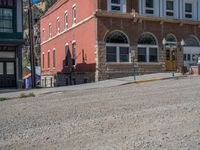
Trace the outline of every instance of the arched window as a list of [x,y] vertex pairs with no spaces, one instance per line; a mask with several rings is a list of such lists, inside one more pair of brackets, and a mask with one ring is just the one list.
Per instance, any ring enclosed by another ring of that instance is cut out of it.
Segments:
[[197,38],[193,36],[189,36],[189,37],[185,39],[185,46],[192,46],[196,47],[200,46],[199,42]]
[[150,63],[153,62],[158,62],[158,50],[157,39],[152,35],[154,34],[149,33],[145,33],[141,35],[138,41],[138,62]]
[[111,33],[107,36],[106,41],[106,43],[118,43],[119,45],[119,43],[123,44],[127,44],[128,42],[128,38],[127,40],[126,34],[125,36],[122,32],[116,31]]
[[139,39],[138,42],[138,44],[142,45],[146,44],[144,45],[157,45],[157,41],[152,34],[148,33],[144,33],[146,34],[142,34]]
[[66,43],[65,48],[65,66],[69,66],[70,64],[70,58],[71,56],[68,43]]
[[108,34],[105,40],[106,42],[106,61],[109,62],[118,62],[116,63],[125,62],[129,62],[129,47],[128,40],[127,36],[123,33],[119,31],[115,31]]
[[168,34],[166,37],[166,42],[168,43],[170,43],[175,42],[173,43],[177,42],[176,37],[172,34]]

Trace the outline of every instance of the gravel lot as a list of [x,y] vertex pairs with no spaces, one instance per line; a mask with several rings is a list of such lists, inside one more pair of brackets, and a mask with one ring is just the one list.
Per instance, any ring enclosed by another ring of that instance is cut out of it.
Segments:
[[195,77],[186,79],[158,81],[154,82],[135,84],[106,88],[60,92],[43,95],[34,98],[18,99],[0,102],[0,149],[15,149],[20,150],[24,149],[31,150],[55,149],[62,150],[97,150],[138,150],[143,149],[152,150],[158,150],[162,149],[171,150],[179,149],[184,150],[200,150],[200,78]]

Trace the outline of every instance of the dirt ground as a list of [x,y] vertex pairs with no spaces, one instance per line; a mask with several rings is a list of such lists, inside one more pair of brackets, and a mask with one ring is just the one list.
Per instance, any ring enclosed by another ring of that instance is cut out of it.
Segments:
[[173,150],[177,149],[186,150],[200,150],[200,77],[183,79],[159,81],[148,83],[124,85],[115,87],[72,91],[60,92],[43,95],[34,98],[18,99],[0,102],[0,149],[33,150],[53,149],[64,150],[139,150],[143,149],[148,150]]

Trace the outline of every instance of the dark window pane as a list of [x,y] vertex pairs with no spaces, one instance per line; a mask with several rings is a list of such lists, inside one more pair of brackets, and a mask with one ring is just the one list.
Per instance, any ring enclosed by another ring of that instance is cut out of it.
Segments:
[[129,48],[127,47],[120,47],[120,62],[129,62]]
[[186,55],[188,56],[187,59],[189,62],[191,59],[191,55],[189,54]]
[[0,8],[0,32],[13,32],[13,9],[5,8]]
[[50,68],[50,52],[48,52],[48,68]]
[[166,50],[166,60],[169,61],[170,59],[170,50],[168,50],[170,49]]
[[158,62],[158,53],[157,48],[149,48],[149,62]]
[[185,12],[193,13],[192,12],[192,4],[190,3],[185,3]]
[[146,56],[147,56],[146,48],[138,48],[138,62],[147,62]]
[[115,31],[116,32],[111,32],[108,36],[106,40],[107,43],[128,43],[128,40],[126,36],[122,33],[121,32]]
[[65,61],[65,65],[68,66],[70,62],[70,54],[69,47],[68,44],[65,48],[66,53],[65,57],[66,57]]
[[42,54],[43,59],[42,60],[43,68],[45,67],[44,64],[45,66],[44,62],[45,64],[44,58],[45,60],[44,54]]
[[174,16],[174,13],[172,12],[166,12],[166,15],[169,16]]
[[56,65],[56,51],[54,49],[53,54],[53,67],[57,66]]
[[120,4],[120,1],[122,0],[111,0],[111,3],[116,4]]
[[115,11],[120,11],[121,9],[121,7],[119,6],[111,6],[111,9]]
[[153,8],[153,0],[146,0],[146,7],[151,8]]
[[188,18],[192,18],[192,14],[185,14],[185,17]]
[[185,53],[184,55],[184,61],[188,60],[187,59],[187,55]]
[[76,43],[72,43],[72,65],[75,65],[76,63]]
[[107,47],[107,51],[106,56],[107,62],[117,62],[117,56],[116,51],[116,47]]
[[154,10],[152,10],[146,9],[146,14],[154,14]]
[[138,44],[142,44],[151,45],[157,45],[156,39],[154,38],[155,37],[150,34],[146,33],[144,34],[142,34],[139,39],[138,42]]
[[174,2],[170,0],[167,0],[166,5],[166,9],[169,10],[174,10]]

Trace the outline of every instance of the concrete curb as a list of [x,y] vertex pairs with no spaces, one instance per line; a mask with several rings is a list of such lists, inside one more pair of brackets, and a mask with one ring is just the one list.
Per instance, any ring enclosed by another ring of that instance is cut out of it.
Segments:
[[131,81],[127,83],[121,85],[135,84],[145,83],[157,81],[166,80],[173,79],[182,78],[189,77],[187,75],[183,75],[181,76],[170,77],[156,78],[144,80],[140,80],[136,81],[138,80],[134,81]]
[[[151,82],[163,80],[174,79],[176,79],[188,77],[188,75],[180,75],[182,76],[168,77],[154,77],[151,79],[142,80],[130,81],[124,81],[127,83],[121,83],[120,85],[120,83],[117,85],[113,85],[109,87],[120,86],[131,84],[138,84]],[[20,94],[24,93],[28,93],[33,92],[35,94],[35,98],[36,97],[40,95],[44,95],[50,93],[56,93],[65,91],[65,89],[63,90],[62,88],[62,90],[48,91],[45,92],[45,91],[41,93],[35,93],[35,91],[20,91],[16,92],[13,96],[2,96],[0,93],[0,98],[5,98],[3,97],[10,99],[15,99],[20,98]],[[91,87],[93,88],[88,88],[91,89],[95,89],[99,87]],[[73,91],[77,90],[75,89],[71,90]]]

